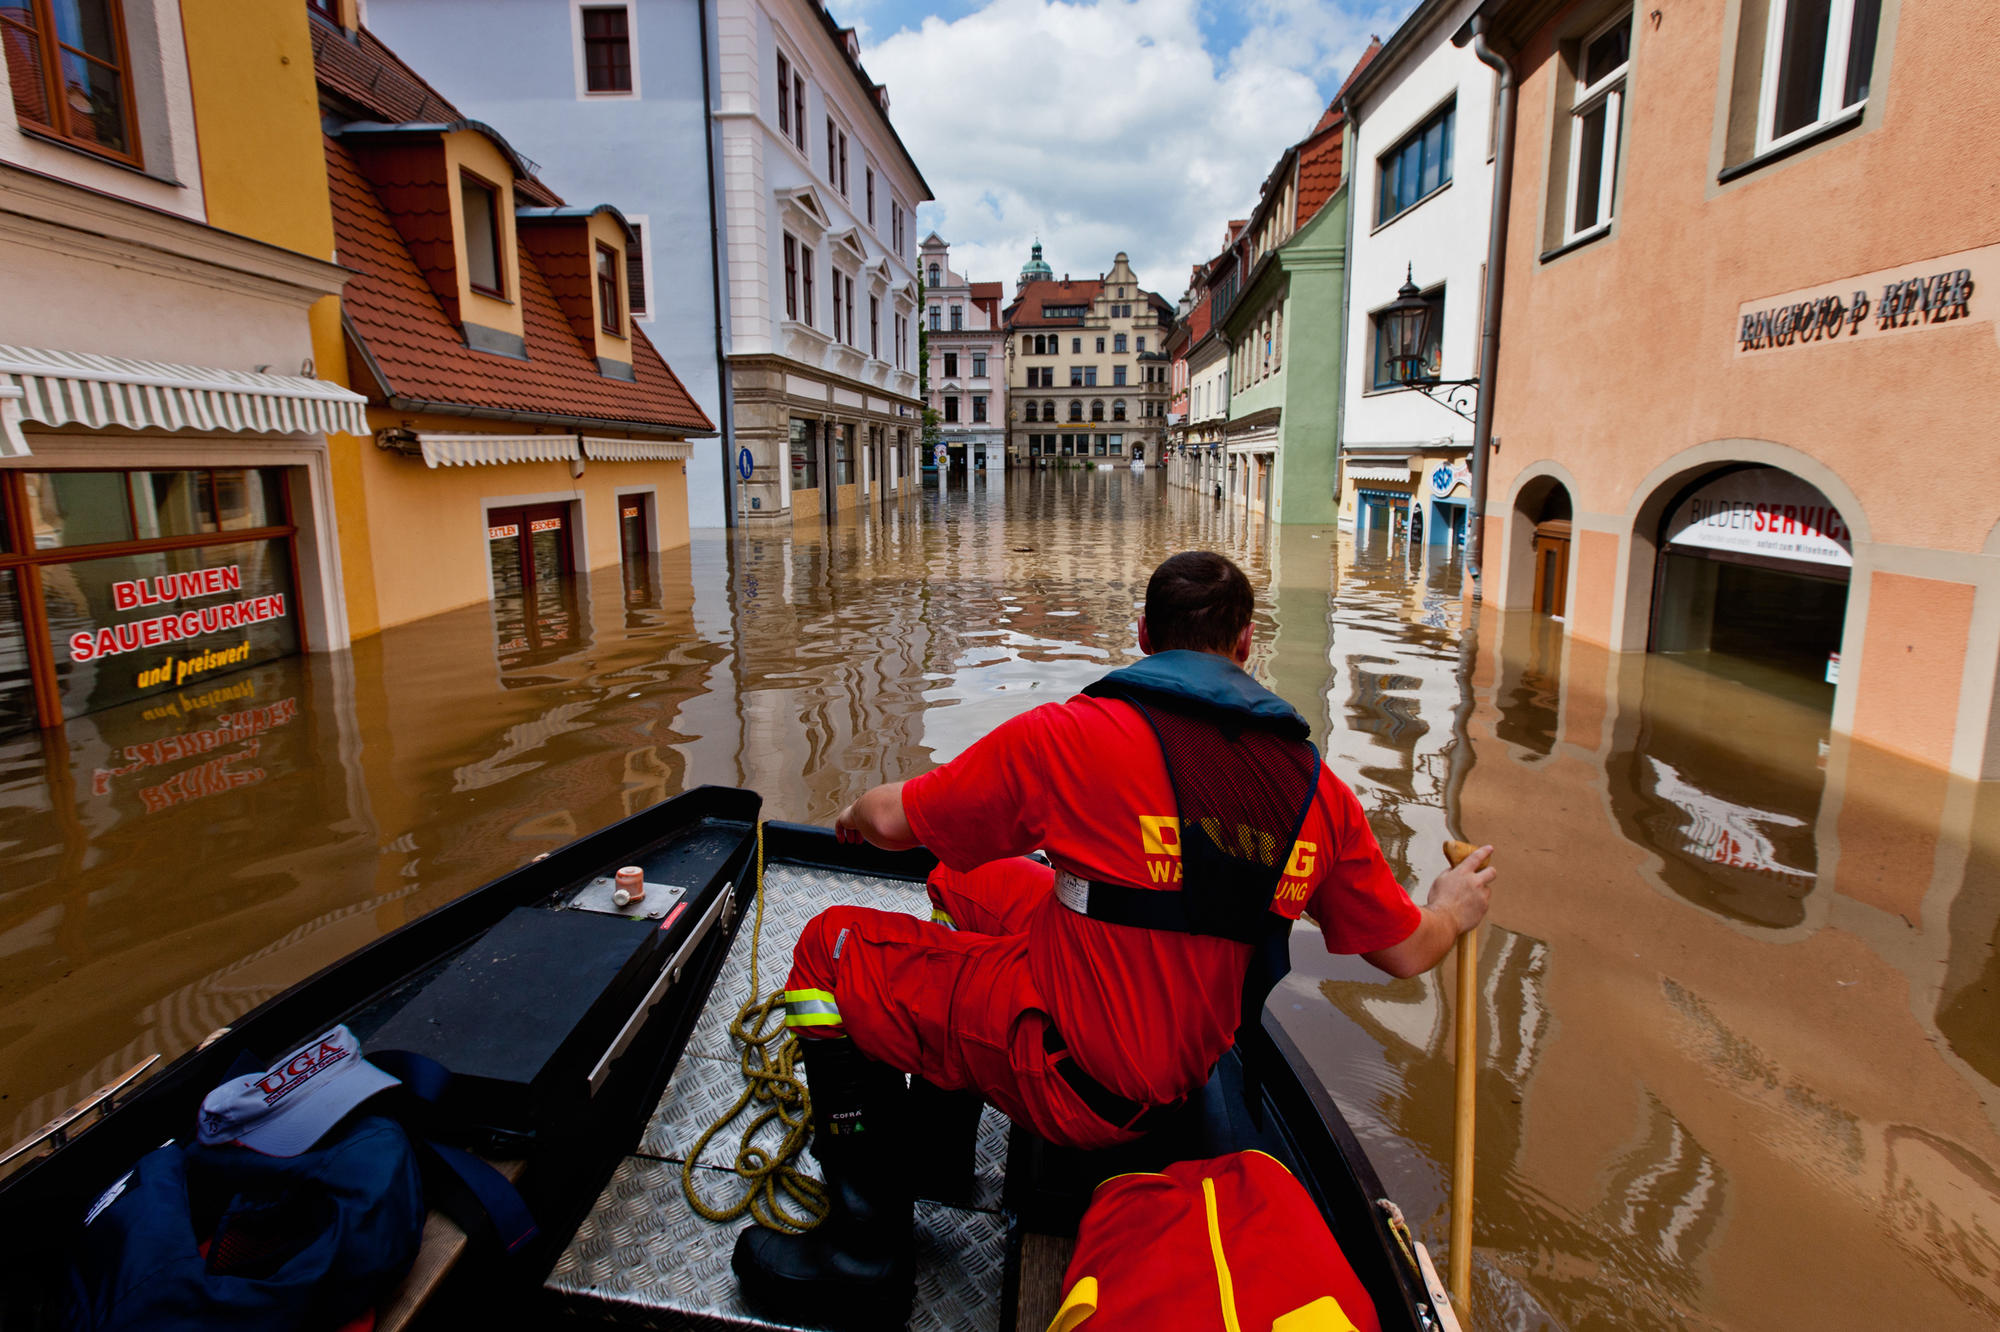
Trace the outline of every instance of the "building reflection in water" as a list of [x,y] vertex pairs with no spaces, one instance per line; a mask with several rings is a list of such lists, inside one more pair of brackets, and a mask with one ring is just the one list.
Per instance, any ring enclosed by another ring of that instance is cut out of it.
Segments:
[[[1455,833],[1500,845],[1501,891],[1483,947],[1476,1292],[1486,1327],[1991,1327],[2000,1317],[2000,961],[2000,786],[1959,783],[1828,737],[1823,708],[1664,658],[1608,657],[1543,616],[1485,614],[1463,634],[1460,566],[1443,548],[1266,524],[1125,469],[980,479],[782,534],[711,536],[642,564],[504,589],[495,601],[391,630],[341,656],[286,660],[0,746],[0,1137],[27,1130],[147,1053],[178,1051],[313,969],[540,852],[702,781],[756,786],[771,817],[822,821],[870,783],[916,775],[1011,717],[1132,659],[1146,575],[1174,549],[1218,548],[1244,564],[1257,590],[1255,670],[1305,713],[1330,764],[1357,792],[1396,872],[1419,890],[1444,868],[1441,839]],[[1273,1005],[1342,1105],[1421,1234],[1442,1254],[1451,1127],[1453,999],[1447,974],[1390,982],[1355,959],[1329,958],[1308,924]]]

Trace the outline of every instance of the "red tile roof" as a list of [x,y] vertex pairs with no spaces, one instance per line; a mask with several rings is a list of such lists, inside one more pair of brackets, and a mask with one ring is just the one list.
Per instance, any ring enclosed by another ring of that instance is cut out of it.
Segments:
[[1337,116],[1331,126],[1318,132],[1299,147],[1297,201],[1297,226],[1303,228],[1338,189],[1343,179],[1343,139],[1341,118]]
[[[639,329],[632,328],[634,382],[605,377],[597,368],[594,345],[582,343],[530,253],[520,253],[519,276],[527,360],[471,350],[377,191],[346,146],[330,136],[325,142],[339,262],[355,272],[343,291],[343,311],[384,391],[393,398],[421,401],[445,412],[454,406],[554,418],[580,425],[599,424],[646,434],[712,433],[713,425]],[[428,230],[436,221],[419,212],[414,225]],[[400,199],[407,191],[399,186],[388,193]]]
[[1344,178],[1342,132],[1345,117],[1339,106],[1347,89],[1382,50],[1380,37],[1371,37],[1370,43],[1354,66],[1311,133],[1299,145],[1297,226],[1303,227],[1338,189]]
[[1081,320],[1073,316],[1046,317],[1043,312],[1045,306],[1088,306],[1098,298],[1104,285],[1100,279],[1073,280],[1041,280],[1029,282],[1008,308],[1006,320],[1008,328],[1061,327],[1077,325]]

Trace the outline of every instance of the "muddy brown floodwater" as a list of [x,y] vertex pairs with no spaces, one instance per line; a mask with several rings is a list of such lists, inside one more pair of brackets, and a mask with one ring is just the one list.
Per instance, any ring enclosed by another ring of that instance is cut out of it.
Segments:
[[[605,570],[521,605],[478,606],[389,631],[340,656],[286,661],[0,745],[0,1140],[11,1141],[148,1052],[177,1053],[290,982],[541,851],[703,781],[756,786],[771,817],[823,821],[866,785],[927,770],[1015,712],[1064,696],[1134,654],[1133,621],[1151,565],[1175,548],[1216,547],[1242,561],[1259,590],[1257,672],[1312,719],[1330,764],[1356,789],[1392,862],[1414,886],[1439,873],[1446,834],[1498,843],[1502,879],[1483,949],[1476,1281],[1479,1328],[1990,1328],[2000,1321],[2000,962],[2000,788],[1958,782],[1829,737],[1823,698],[1781,696],[1679,658],[1615,657],[1565,639],[1559,622],[1489,612],[1462,630],[1459,568],[1436,550],[1248,522],[1124,469],[997,477],[823,531],[701,540],[649,567]],[[1273,997],[1425,1239],[1443,1250],[1451,1112],[1451,987],[1434,976],[1396,983],[1323,951],[1309,928],[1295,936],[1296,972]]]

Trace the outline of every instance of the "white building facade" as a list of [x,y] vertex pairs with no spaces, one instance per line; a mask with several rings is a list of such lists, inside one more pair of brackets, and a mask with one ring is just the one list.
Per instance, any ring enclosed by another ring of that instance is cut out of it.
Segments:
[[859,39],[810,0],[720,0],[722,170],[729,291],[730,363],[735,456],[740,464],[737,519],[746,525],[830,520],[914,488],[920,439],[915,211],[932,193],[890,123],[888,91],[872,82],[859,62]]
[[920,251],[930,394],[929,407],[938,413],[938,441],[946,450],[943,462],[955,474],[1005,470],[1006,414],[1005,337],[1000,315],[1005,286],[998,282],[976,283],[949,268],[949,243],[933,232],[923,240]]
[[1427,371],[1439,380],[1471,380],[1478,374],[1480,320],[1492,184],[1495,74],[1468,48],[1455,47],[1450,38],[1477,7],[1477,0],[1425,0],[1351,84],[1346,100],[1353,127],[1348,319],[1339,522],[1363,535],[1386,530],[1452,549],[1464,540],[1468,510],[1472,396],[1464,391],[1453,399],[1464,415],[1392,380],[1379,317],[1408,279],[1434,307]]

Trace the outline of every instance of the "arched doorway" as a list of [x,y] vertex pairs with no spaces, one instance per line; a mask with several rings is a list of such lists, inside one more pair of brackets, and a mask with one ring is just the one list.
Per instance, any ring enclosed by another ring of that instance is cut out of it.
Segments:
[[1515,494],[1504,532],[1506,543],[1506,606],[1531,608],[1534,613],[1567,621],[1574,501],[1571,487],[1564,476],[1541,472],[1524,480]]
[[1563,619],[1567,613],[1568,570],[1572,532],[1572,502],[1567,488],[1558,482],[1552,484],[1536,511],[1532,543],[1534,574],[1532,610],[1536,613]]
[[1770,466],[1740,465],[1712,471],[1691,481],[1667,502],[1661,522],[1648,639],[1649,652],[1685,655],[1722,674],[1832,706],[1852,563],[1852,536],[1840,510],[1816,487],[1789,471]]

